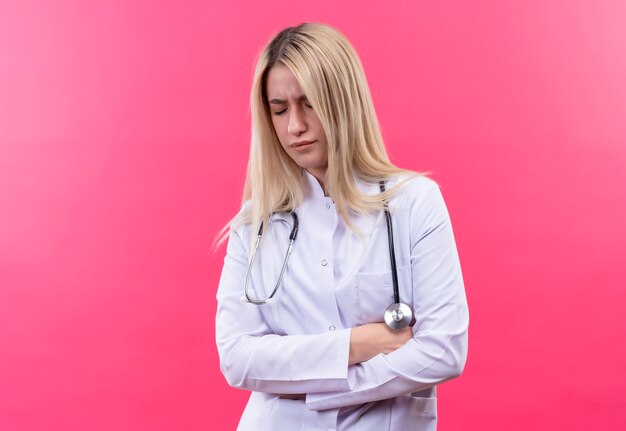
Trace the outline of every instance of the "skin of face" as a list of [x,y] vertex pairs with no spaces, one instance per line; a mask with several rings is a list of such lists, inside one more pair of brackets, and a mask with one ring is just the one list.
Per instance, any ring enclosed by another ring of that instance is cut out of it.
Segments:
[[[285,65],[276,65],[270,69],[267,76],[266,85],[267,102],[275,131],[284,150],[297,164],[316,177],[322,186],[327,166],[327,142],[321,122],[309,103],[293,73]],[[298,142],[314,141],[311,145],[298,145]]]

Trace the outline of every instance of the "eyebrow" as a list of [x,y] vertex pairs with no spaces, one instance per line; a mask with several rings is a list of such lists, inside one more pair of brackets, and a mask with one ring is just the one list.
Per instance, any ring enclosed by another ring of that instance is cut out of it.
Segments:
[[[273,99],[268,102],[271,104],[285,104],[286,102],[285,100],[277,99]],[[308,99],[306,95],[301,95],[296,98],[296,100],[301,101],[306,100]]]

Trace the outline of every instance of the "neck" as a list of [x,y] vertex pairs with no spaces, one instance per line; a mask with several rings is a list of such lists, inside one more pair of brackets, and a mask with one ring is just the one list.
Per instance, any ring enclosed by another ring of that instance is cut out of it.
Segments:
[[326,169],[307,169],[308,172],[316,178],[320,185],[324,193],[324,195],[328,197],[329,195],[324,184],[325,178]]

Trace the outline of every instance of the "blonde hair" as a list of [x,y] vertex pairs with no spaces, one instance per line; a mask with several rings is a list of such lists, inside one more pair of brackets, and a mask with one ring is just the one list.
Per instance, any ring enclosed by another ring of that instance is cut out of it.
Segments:
[[344,35],[328,25],[317,23],[304,23],[283,29],[268,42],[259,56],[254,73],[250,103],[252,122],[250,154],[242,200],[242,209],[218,234],[218,246],[226,239],[229,230],[250,223],[255,233],[261,221],[266,227],[272,213],[295,210],[303,200],[302,180],[304,171],[283,149],[273,127],[266,92],[267,74],[272,67],[281,65],[287,67],[296,78],[323,127],[328,145],[328,164],[324,186],[336,204],[337,210],[348,226],[354,230],[354,226],[350,219],[350,213],[362,214],[383,209],[383,200],[387,200],[399,189],[400,182],[383,193],[370,196],[360,191],[356,183],[356,177],[367,183],[376,183],[393,175],[408,174],[408,179],[419,174],[393,166],[388,158],[369,89],[361,63],[354,49]]

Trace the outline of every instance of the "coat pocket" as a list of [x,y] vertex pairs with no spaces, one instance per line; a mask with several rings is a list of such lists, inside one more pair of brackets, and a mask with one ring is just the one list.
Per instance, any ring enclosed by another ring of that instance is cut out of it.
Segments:
[[419,431],[435,431],[437,426],[437,397],[420,397],[408,395],[404,395],[394,399],[392,406],[391,419],[391,425],[390,429],[409,429]]
[[359,321],[363,324],[367,323],[384,322],[384,311],[393,301],[393,284],[391,271],[386,271],[381,273],[357,273],[356,277],[357,281],[356,294],[358,317]]
[[[387,307],[394,302],[392,270],[376,273],[370,273],[362,272],[356,274],[356,294],[358,317],[361,324],[365,323],[384,322],[384,313]],[[410,266],[405,266],[397,268],[400,300],[412,307],[412,294]]]
[[270,415],[269,420],[268,430],[298,430],[302,428],[305,409],[305,402],[302,400],[294,400],[278,397],[276,400]]

